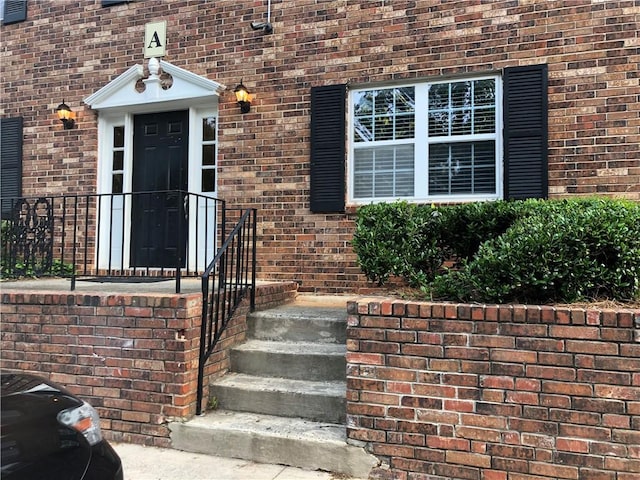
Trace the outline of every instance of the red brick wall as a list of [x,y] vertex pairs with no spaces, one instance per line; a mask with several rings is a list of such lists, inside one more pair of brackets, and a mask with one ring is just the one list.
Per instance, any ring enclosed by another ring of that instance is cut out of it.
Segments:
[[637,480],[640,473],[640,309],[607,310],[542,306],[497,306],[420,303],[365,298],[348,304],[348,437],[370,443],[373,453],[381,457],[384,466],[376,470],[371,478],[409,480],[445,478],[480,480],[570,479]]
[[[153,294],[112,294],[26,291],[22,293],[2,293],[1,318],[0,368],[25,371],[43,375],[61,384],[96,407],[101,417],[106,437],[111,440],[162,446],[169,446],[168,421],[194,416],[196,407],[197,375],[202,302],[200,294],[169,295]],[[205,370],[206,379],[226,373],[229,366],[229,347],[245,340],[247,305],[246,300],[231,320]],[[257,287],[257,308],[264,308],[291,300],[295,295],[295,284],[283,283]]]
[[[509,66],[549,63],[550,195],[593,194],[617,195],[640,200],[640,150],[639,15],[636,1],[593,2],[580,0],[535,2],[493,1],[430,1],[280,0],[272,2],[273,34],[251,31],[249,22],[266,20],[266,2],[181,0],[133,2],[102,9],[97,1],[28,0],[28,21],[0,27],[3,47],[0,57],[2,94],[0,101],[2,116],[25,116],[24,171],[24,194],[94,192],[96,188],[97,128],[96,115],[80,102],[133,65],[142,62],[144,25],[151,21],[167,20],[168,44],[165,60],[228,86],[220,101],[219,194],[231,204],[259,208],[259,266],[261,278],[299,281],[302,290],[337,292],[364,283],[349,243],[353,232],[353,216],[313,214],[309,211],[309,106],[311,86],[341,83],[368,84],[497,71]],[[76,130],[62,130],[52,110],[64,99],[78,114]],[[256,96],[250,113],[242,116],[231,91],[241,80]]]

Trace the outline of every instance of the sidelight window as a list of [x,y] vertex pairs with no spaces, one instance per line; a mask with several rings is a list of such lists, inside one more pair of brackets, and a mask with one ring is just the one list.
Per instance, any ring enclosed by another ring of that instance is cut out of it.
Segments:
[[113,126],[112,161],[112,182],[111,193],[123,193],[124,189],[124,148],[125,126]]
[[201,191],[204,193],[216,192],[216,175],[217,171],[216,152],[216,117],[210,116],[202,119],[202,131],[201,146],[202,156],[201,179]]

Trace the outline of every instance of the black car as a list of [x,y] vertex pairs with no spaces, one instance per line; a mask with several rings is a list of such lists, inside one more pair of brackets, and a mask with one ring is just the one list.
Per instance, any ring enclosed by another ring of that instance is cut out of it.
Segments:
[[100,421],[96,410],[87,403],[80,400],[62,387],[42,378],[28,374],[1,372],[0,392],[1,428],[0,434],[1,452],[1,468],[0,477],[5,480],[123,480],[122,462],[117,454],[102,436],[100,428]]

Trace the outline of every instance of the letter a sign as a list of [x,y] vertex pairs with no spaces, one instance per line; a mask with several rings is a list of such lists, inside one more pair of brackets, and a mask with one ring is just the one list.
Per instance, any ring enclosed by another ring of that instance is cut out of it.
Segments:
[[144,58],[161,57],[165,55],[166,35],[166,21],[159,22],[151,23],[145,25],[145,35],[144,54]]

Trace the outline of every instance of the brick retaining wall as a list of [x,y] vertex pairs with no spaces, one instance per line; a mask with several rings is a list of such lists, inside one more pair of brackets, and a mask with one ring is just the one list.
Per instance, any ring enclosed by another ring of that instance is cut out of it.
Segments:
[[369,442],[373,452],[383,460],[383,466],[374,471],[371,478],[409,480],[471,479],[476,480],[531,480],[535,479],[630,480],[640,479],[640,309],[618,311],[544,306],[491,306],[404,302],[377,298],[348,303],[348,434],[351,439]]
[[[101,416],[105,437],[111,440],[161,446],[169,446],[167,422],[195,415],[198,358],[202,300],[200,294],[114,294],[25,291],[21,293],[2,293],[1,354],[0,366],[4,369],[27,371],[43,375],[61,384],[96,407]],[[206,376],[222,375],[229,367],[228,348],[245,339],[248,306],[246,300],[234,316],[206,367]],[[256,308],[265,308],[292,300],[296,292],[296,283],[277,283],[257,287]]]

